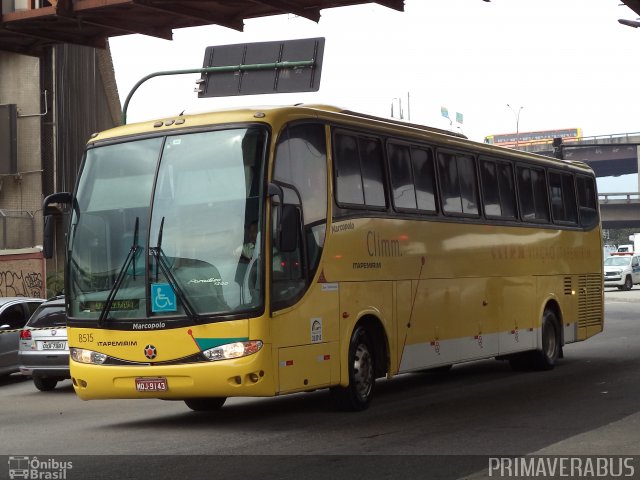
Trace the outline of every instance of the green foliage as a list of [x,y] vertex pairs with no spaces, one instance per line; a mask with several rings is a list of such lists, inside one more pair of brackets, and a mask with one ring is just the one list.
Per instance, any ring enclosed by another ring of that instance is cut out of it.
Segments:
[[624,229],[613,229],[603,230],[603,243],[605,244],[618,246],[624,244],[633,244],[633,242],[629,240],[629,236],[640,232],[640,228],[626,228]]
[[47,276],[46,284],[47,288],[46,294],[46,298],[50,298],[62,294],[64,289],[64,274],[61,272],[56,272]]

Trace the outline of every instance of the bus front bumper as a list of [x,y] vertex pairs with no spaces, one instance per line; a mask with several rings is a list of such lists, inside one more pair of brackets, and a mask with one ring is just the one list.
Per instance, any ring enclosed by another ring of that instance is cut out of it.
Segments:
[[[76,394],[82,399],[121,399],[144,398],[178,399],[212,397],[253,396],[273,396],[275,392],[271,360],[270,349],[265,348],[260,352],[243,358],[213,362],[181,364],[175,365],[145,365],[123,366],[86,364],[71,360],[70,365],[71,377]],[[141,391],[139,385],[153,383],[167,389],[158,389]]]

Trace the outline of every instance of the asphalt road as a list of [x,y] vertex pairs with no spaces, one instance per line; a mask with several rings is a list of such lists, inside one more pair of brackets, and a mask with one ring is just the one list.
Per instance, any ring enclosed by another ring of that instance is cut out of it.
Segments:
[[[532,455],[640,455],[640,287],[628,292],[606,290],[606,331],[587,341],[566,346],[564,360],[551,372],[513,372],[506,362],[490,360],[458,365],[446,374],[423,373],[406,375],[378,383],[375,399],[367,412],[344,413],[333,410],[327,391],[264,399],[230,399],[219,413],[192,413],[183,403],[152,400],[81,401],[74,394],[69,380],[51,392],[38,392],[31,382],[15,374],[0,382],[0,455],[75,459],[76,467],[65,478],[122,478],[210,478],[224,474],[224,478],[247,478],[247,469],[264,478],[342,478],[335,473],[341,471],[353,478],[398,478],[413,474],[415,478],[482,478],[489,457]],[[640,478],[640,458],[634,471]],[[6,473],[0,463],[0,479]]]

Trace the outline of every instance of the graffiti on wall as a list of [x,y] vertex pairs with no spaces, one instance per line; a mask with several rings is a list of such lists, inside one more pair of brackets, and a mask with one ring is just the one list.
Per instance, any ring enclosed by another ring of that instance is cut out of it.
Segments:
[[30,258],[17,260],[5,261],[0,262],[0,296],[9,297],[15,296],[26,297],[34,297],[45,298],[45,284],[42,272],[42,260]]

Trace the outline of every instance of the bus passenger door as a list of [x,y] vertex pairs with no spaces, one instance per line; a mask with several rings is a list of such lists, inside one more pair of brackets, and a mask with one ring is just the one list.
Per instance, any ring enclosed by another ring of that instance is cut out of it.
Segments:
[[[271,322],[271,335],[277,367],[278,391],[282,393],[309,390],[330,385],[339,379],[338,335],[338,285],[323,282],[321,259],[326,232],[328,192],[327,181],[326,125],[309,122],[298,122],[284,128],[279,135],[276,149],[272,181],[282,192],[282,199],[273,198],[276,206],[272,212],[272,231],[277,233],[279,228],[296,229],[296,245],[291,251],[277,251],[277,241],[272,243],[270,296],[272,317]],[[278,201],[282,202],[282,219],[277,219]],[[291,228],[290,214],[297,215],[295,226]]]

